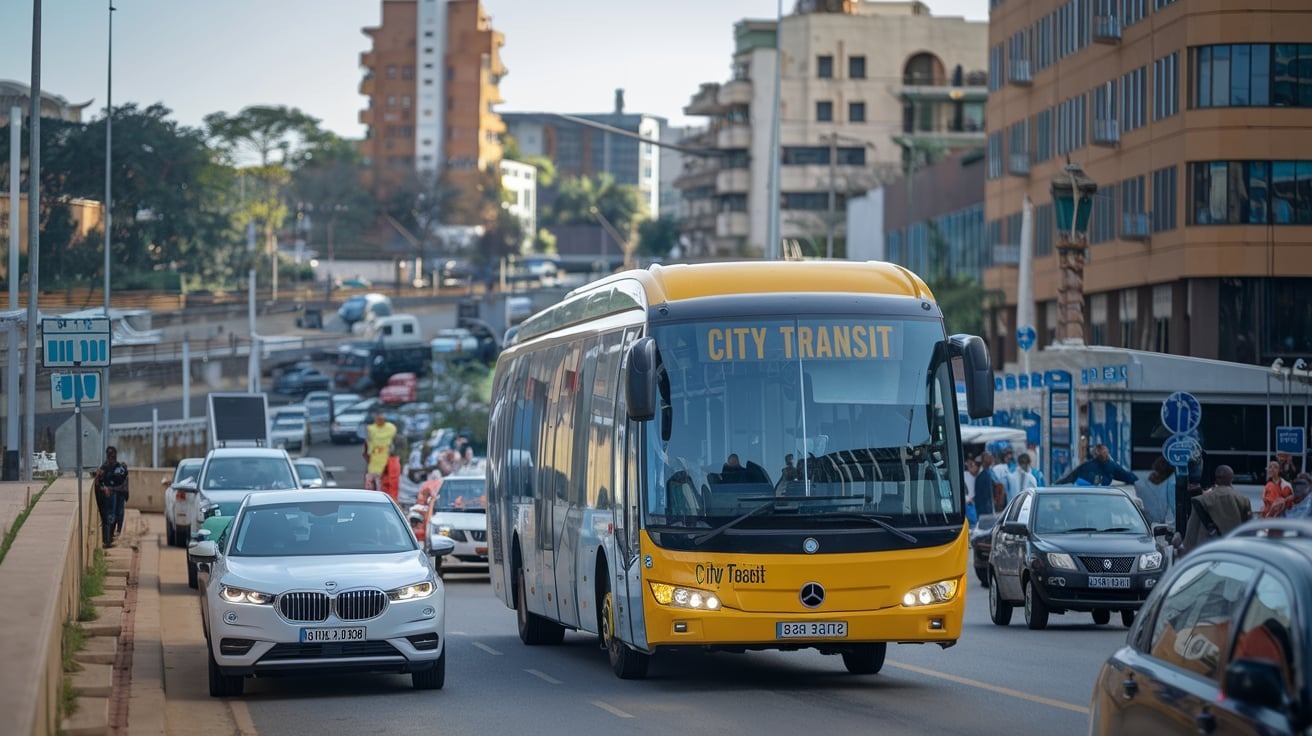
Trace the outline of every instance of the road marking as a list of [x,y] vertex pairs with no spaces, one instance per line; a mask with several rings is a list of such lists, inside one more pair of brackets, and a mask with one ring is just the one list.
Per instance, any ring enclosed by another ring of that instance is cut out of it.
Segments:
[[592,701],[593,705],[621,718],[633,718],[633,715],[601,701]]
[[241,736],[257,736],[258,733],[255,727],[248,708],[246,702],[242,700],[235,699],[227,701],[238,729]]
[[889,660],[887,663],[892,666],[927,676],[986,690],[1000,694],[1089,716],[1090,712],[1088,707],[1048,698],[976,680],[917,666]]
[[525,669],[526,672],[539,678],[551,684],[556,685],[563,684],[563,681],[558,680],[540,671],[532,669]]
[[473,645],[478,648],[494,656],[500,656],[503,654],[495,649],[481,642],[474,642]]

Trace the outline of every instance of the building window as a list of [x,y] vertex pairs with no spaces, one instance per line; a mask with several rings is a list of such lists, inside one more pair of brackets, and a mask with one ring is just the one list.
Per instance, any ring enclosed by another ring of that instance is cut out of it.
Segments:
[[1193,101],[1196,108],[1219,107],[1267,106],[1286,107],[1312,107],[1312,67],[1307,62],[1312,56],[1312,44],[1236,44],[1198,47],[1192,50],[1193,86]]
[[[781,151],[781,165],[829,165],[829,148],[825,146],[786,146]],[[841,147],[836,149],[837,156],[836,164],[850,166],[865,166],[865,147]],[[740,165],[730,165],[739,163],[729,160],[725,160],[725,168],[747,168],[747,161],[742,161]]]
[[1120,294],[1120,315],[1121,338],[1120,343],[1121,347],[1132,349],[1141,349],[1137,326],[1138,308],[1137,289],[1124,289]]
[[388,65],[385,71],[385,75],[387,79],[395,79],[397,75],[397,67],[393,65]]
[[1052,66],[1055,62],[1054,39],[1053,35],[1054,15],[1050,13],[1039,20],[1035,25],[1036,32],[1035,45],[1035,73],[1040,72]]
[[1031,165],[1029,151],[1029,143],[1030,135],[1028,118],[1011,125],[1008,130],[1008,151],[1009,157],[1008,172],[1013,175],[1025,176],[1029,174]]
[[1154,233],[1167,231],[1175,229],[1176,222],[1177,180],[1175,165],[1152,172],[1153,201],[1152,216],[1152,229]]
[[1145,210],[1145,177],[1141,175],[1124,180],[1121,185],[1120,201],[1122,218],[1122,227],[1121,232],[1124,237],[1141,239],[1148,235],[1148,225]]
[[817,76],[820,78],[833,78],[833,56],[829,55],[821,55],[817,57]]
[[848,121],[855,123],[866,122],[866,104],[863,102],[850,102],[848,109]]
[[1156,10],[1160,10],[1175,3],[1177,0],[1154,0],[1154,7]]
[[1145,65],[1123,75],[1120,80],[1122,101],[1121,108],[1121,132],[1128,132],[1141,128],[1146,124],[1146,85],[1147,67]]
[[1090,345],[1106,345],[1107,339],[1107,293],[1093,294],[1089,299],[1090,313]]
[[424,37],[427,38],[433,38],[434,36],[434,31],[428,30],[429,31],[424,31]]
[[1004,64],[1003,60],[1004,48],[1002,43],[991,48],[989,52],[988,89],[991,93],[1000,90],[1003,85]]
[[446,70],[446,81],[455,81],[456,72],[455,67],[447,65]]
[[1087,142],[1087,130],[1088,118],[1087,113],[1086,94],[1061,102],[1057,108],[1057,154],[1065,154],[1084,147]]
[[1155,61],[1154,66],[1154,85],[1153,120],[1160,120],[1175,115],[1179,108],[1179,72],[1178,65],[1179,53],[1175,52]]
[[1312,58],[1312,44],[1276,44],[1273,49],[1272,105],[1287,107],[1291,106],[1312,107],[1312,68],[1307,61]]
[[410,65],[402,66],[401,73],[402,79],[407,80],[412,80],[414,77],[414,67]]
[[1243,224],[1312,225],[1312,161],[1213,161],[1191,163],[1191,223],[1195,225]]
[[849,78],[856,79],[862,79],[866,78],[866,56],[851,56],[849,59]]
[[[782,208],[789,210],[826,211],[829,207],[829,192],[784,192],[782,196]],[[846,206],[846,195],[840,192],[835,197],[835,211],[843,211]]]
[[1111,184],[1095,193],[1091,220],[1089,238],[1090,244],[1096,244],[1116,240],[1118,231],[1117,222],[1117,205],[1119,201],[1118,195],[1120,187],[1116,184]]
[[1053,145],[1052,126],[1053,114],[1052,109],[1048,108],[1037,113],[1034,117],[1034,136],[1033,163],[1039,163],[1049,160],[1053,154]]
[[830,101],[816,101],[816,118],[817,122],[832,122],[833,118],[833,103]]
[[1127,27],[1142,20],[1146,15],[1146,0],[1121,0],[1122,20],[1123,27]]
[[402,108],[406,110],[410,109],[412,104],[412,99],[410,95],[406,95],[401,97]]
[[1003,157],[1003,133],[998,131],[988,134],[987,145],[987,177],[991,180],[1001,178],[1004,170]]
[[1053,252],[1053,245],[1055,233],[1055,227],[1053,205],[1049,203],[1035,207],[1034,214],[1035,240],[1035,255],[1039,257],[1049,255]]
[[1112,80],[1093,89],[1093,138],[1095,143],[1114,144],[1119,141],[1119,132],[1117,80]]
[[1031,61],[1033,54],[1033,33],[1031,28],[1025,28],[1015,33],[1007,42],[1008,81],[1012,83],[1026,85],[1032,82],[1033,72]]
[[1153,287],[1152,298],[1153,333],[1153,350],[1162,353],[1170,353],[1170,321],[1172,310],[1172,289],[1170,284],[1161,284]]
[[386,107],[391,108],[396,106],[396,96],[387,96],[386,101]]

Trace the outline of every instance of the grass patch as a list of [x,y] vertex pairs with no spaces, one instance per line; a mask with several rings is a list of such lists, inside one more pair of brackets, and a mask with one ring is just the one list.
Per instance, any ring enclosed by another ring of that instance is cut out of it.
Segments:
[[31,502],[15,519],[12,525],[5,533],[3,538],[0,542],[0,562],[1,564],[21,528],[37,503],[53,482],[53,478],[46,480],[46,485],[32,498]]
[[79,622],[65,622],[63,629],[61,649],[63,672],[68,673],[76,672],[81,670],[81,666],[75,661],[74,656],[85,647],[86,634]]
[[99,617],[94,605],[93,598],[102,595],[104,591],[104,584],[108,571],[107,561],[102,549],[95,549],[90,563],[82,578],[81,595],[78,618],[79,621],[92,621]]
[[60,691],[60,707],[61,721],[73,715],[77,710],[78,704],[77,699],[78,695],[78,691],[72,684],[71,677],[65,674]]

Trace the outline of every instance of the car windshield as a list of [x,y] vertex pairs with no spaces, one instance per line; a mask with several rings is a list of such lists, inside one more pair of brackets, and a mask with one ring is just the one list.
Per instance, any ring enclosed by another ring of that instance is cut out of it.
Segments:
[[232,556],[268,557],[403,553],[416,549],[414,538],[391,502],[356,501],[352,502],[318,501],[308,499],[301,503],[248,507],[238,520],[231,551]]
[[465,478],[449,476],[442,481],[438,496],[434,503],[434,510],[451,511],[486,511],[486,482],[484,477],[477,476]]
[[276,418],[274,424],[275,428],[292,429],[303,427],[305,422],[304,417],[290,416],[283,415]]
[[290,465],[285,459],[277,457],[220,457],[211,459],[205,471],[203,486],[205,490],[264,490],[295,489],[297,485]]
[[1037,500],[1034,521],[1034,529],[1037,534],[1093,533],[1120,533],[1143,535],[1148,531],[1142,515],[1132,501],[1126,495],[1111,493],[1060,493],[1056,494],[1040,494]]
[[321,479],[323,476],[319,469],[317,464],[311,463],[296,463],[296,470],[299,477],[302,481]]
[[365,399],[349,406],[346,410],[348,412],[367,412],[373,409],[373,408],[378,402],[373,399]]

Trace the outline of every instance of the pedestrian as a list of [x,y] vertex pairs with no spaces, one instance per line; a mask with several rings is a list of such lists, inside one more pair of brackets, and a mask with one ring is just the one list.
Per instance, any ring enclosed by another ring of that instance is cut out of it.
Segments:
[[999,463],[994,466],[994,472],[998,482],[1002,484],[1004,495],[1004,503],[1009,503],[1019,491],[1016,482],[1015,472],[1018,466],[1014,453],[1010,446],[1001,450]]
[[117,460],[117,449],[110,445],[106,449],[105,461],[96,471],[92,480],[102,521],[102,541],[105,548],[111,547],[115,536],[121,533],[126,502],[129,494],[129,477],[127,465]]
[[1111,459],[1109,450],[1106,445],[1101,443],[1094,446],[1093,451],[1093,457],[1078,466],[1057,481],[1057,485],[1069,485],[1081,480],[1086,484],[1097,486],[1110,486],[1113,481],[1130,484],[1135,483],[1138,479],[1137,475],[1127,470]]
[[381,479],[389,460],[392,446],[397,434],[397,428],[392,422],[388,421],[384,412],[380,410],[375,413],[375,422],[366,427],[366,439],[363,455],[367,465],[364,480],[365,490],[381,490]]
[[1175,490],[1176,482],[1175,469],[1164,456],[1158,454],[1153,463],[1152,470],[1147,479],[1139,481],[1135,486],[1136,492],[1140,500],[1144,512],[1150,524],[1163,524],[1175,528]]
[[1282,507],[1280,515],[1286,518],[1294,518],[1305,519],[1312,518],[1312,474],[1304,472],[1297,475],[1292,485],[1292,494],[1281,501]]
[[388,495],[395,502],[399,504],[399,488],[401,472],[401,464],[397,448],[393,445],[390,449],[380,481],[380,490]]
[[1290,496],[1293,491],[1292,484],[1281,476],[1281,464],[1277,461],[1271,461],[1267,467],[1267,476],[1262,498],[1263,506],[1261,513],[1262,518],[1272,518],[1280,515],[1284,507],[1283,500]]
[[964,470],[965,510],[966,516],[971,525],[978,522],[978,512],[975,502],[975,485],[979,472],[979,467],[977,459],[973,457],[966,457]]
[[1013,491],[1013,496],[1030,489],[1039,487],[1040,483],[1033,467],[1031,456],[1027,453],[1023,453],[1018,457],[1016,468],[1010,473],[1011,481],[1009,486]]
[[997,482],[992,469],[994,463],[992,454],[986,451],[978,457],[979,472],[975,482],[974,500],[977,513],[982,516],[1002,511],[1002,503],[997,503],[1003,492],[1001,484]]
[[1298,474],[1298,470],[1291,453],[1277,453],[1277,459],[1279,466],[1280,477],[1292,484]]
[[1214,538],[1223,536],[1251,518],[1252,514],[1251,504],[1248,498],[1233,488],[1234,472],[1229,465],[1221,465],[1216,468],[1215,475],[1216,483],[1214,487],[1191,500],[1191,511],[1183,541],[1183,550],[1188,552]]

